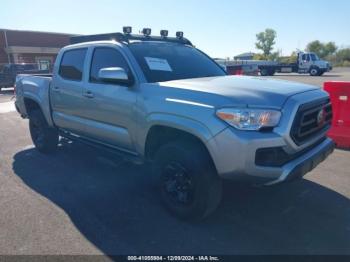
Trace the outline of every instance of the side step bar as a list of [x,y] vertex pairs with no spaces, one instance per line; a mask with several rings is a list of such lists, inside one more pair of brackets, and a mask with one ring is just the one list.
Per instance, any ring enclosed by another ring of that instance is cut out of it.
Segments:
[[87,145],[107,152],[116,155],[126,161],[131,162],[135,164],[140,165],[144,163],[144,159],[139,156],[130,152],[108,145],[102,143],[98,141],[93,140],[86,137],[79,136],[67,131],[60,129],[59,131],[59,135],[64,138],[68,140],[80,142]]

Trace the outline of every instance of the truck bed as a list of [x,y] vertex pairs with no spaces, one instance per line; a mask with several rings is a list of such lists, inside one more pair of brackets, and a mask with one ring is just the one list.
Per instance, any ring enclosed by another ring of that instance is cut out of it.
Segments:
[[52,125],[52,121],[50,109],[50,101],[49,97],[50,87],[52,79],[52,74],[36,74],[32,75],[24,74],[19,74],[16,78],[16,90],[15,88],[16,96],[16,106],[20,113],[24,117],[28,117],[25,107],[25,99],[29,98],[33,100],[40,106],[49,125]]

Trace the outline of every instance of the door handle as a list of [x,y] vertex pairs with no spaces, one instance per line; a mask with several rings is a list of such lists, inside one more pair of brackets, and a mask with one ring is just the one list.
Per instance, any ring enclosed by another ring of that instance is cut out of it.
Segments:
[[85,91],[83,95],[88,98],[94,98],[94,94],[90,91],[86,91],[86,93]]
[[60,92],[60,88],[56,86],[54,86],[53,89],[53,91],[58,92]]

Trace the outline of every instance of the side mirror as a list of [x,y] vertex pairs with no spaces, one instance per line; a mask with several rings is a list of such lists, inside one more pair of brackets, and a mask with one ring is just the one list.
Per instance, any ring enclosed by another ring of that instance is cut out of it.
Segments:
[[98,78],[102,80],[102,81],[114,83],[118,84],[131,85],[133,82],[133,80],[129,77],[127,73],[123,68],[117,67],[109,67],[107,68],[101,68],[98,73]]

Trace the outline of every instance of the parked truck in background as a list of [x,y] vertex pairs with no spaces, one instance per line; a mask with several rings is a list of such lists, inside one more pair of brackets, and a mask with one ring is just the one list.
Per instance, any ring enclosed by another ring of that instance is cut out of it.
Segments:
[[18,64],[6,64],[1,66],[0,71],[0,92],[2,88],[11,87],[13,87],[15,83],[16,77],[19,74],[42,74],[49,73],[49,70],[39,70],[38,65],[36,64],[31,64],[22,63]]
[[226,64],[232,67],[242,65],[252,65],[257,66],[262,76],[271,76],[277,73],[290,73],[309,74],[312,76],[320,76],[329,71],[332,70],[332,66],[328,61],[322,60],[314,53],[310,52],[298,52],[296,60],[294,63],[281,63],[277,61],[259,60],[234,60],[226,61]]
[[57,148],[60,137],[80,141],[121,154],[127,159],[141,163],[148,162],[152,164],[152,173],[157,182],[158,192],[166,208],[182,219],[200,219],[214,211],[220,202],[224,179],[243,180],[262,185],[271,185],[300,178],[315,167],[333,151],[334,144],[326,135],[332,119],[332,110],[328,94],[319,88],[303,84],[243,76],[228,76],[217,63],[196,48],[179,32],[176,37],[168,37],[167,31],[162,31],[160,36],[151,36],[149,28],[144,30],[144,35],[132,35],[128,26],[123,33],[76,37],[72,39],[75,44],[62,48],[57,57],[52,76],[18,75],[16,83],[16,107],[21,116],[29,119],[30,133],[34,144],[41,153],[53,153]]

